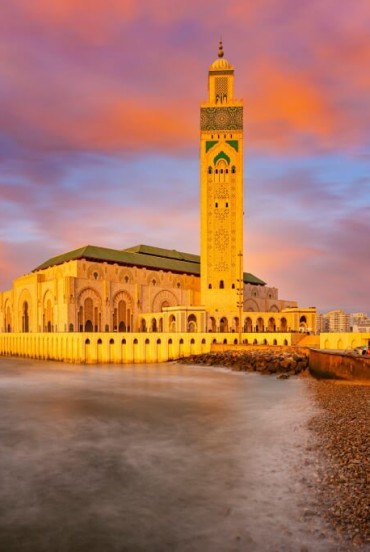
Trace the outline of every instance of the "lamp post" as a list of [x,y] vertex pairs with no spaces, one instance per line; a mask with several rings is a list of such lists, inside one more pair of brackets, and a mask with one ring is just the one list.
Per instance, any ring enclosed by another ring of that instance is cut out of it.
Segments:
[[239,313],[239,321],[238,328],[239,332],[238,341],[240,345],[242,342],[242,321],[243,303],[244,293],[243,270],[243,254],[241,251],[238,253],[239,261],[239,275],[237,293],[238,298],[237,301],[237,305]]

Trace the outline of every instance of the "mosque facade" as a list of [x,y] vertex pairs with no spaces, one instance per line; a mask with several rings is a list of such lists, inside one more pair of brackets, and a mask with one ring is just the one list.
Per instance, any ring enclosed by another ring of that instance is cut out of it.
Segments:
[[200,189],[201,255],[143,245],[118,250],[89,245],[60,255],[48,260],[27,274],[16,279],[10,290],[0,293],[0,334],[105,334],[197,334],[217,335],[214,339],[219,340],[219,334],[239,334],[239,340],[250,343],[250,334],[306,332],[315,328],[316,308],[298,308],[296,301],[280,299],[277,288],[268,286],[262,279],[243,270],[243,141],[243,102],[234,98],[234,67],[225,59],[221,42],[218,57],[208,69],[208,99],[200,105]]

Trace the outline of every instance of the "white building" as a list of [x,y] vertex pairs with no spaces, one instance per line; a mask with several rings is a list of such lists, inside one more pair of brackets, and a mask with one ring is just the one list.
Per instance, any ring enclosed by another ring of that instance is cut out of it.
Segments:
[[338,310],[333,310],[323,314],[318,314],[316,318],[316,329],[317,333],[332,332],[350,332],[350,315],[341,310],[337,309]]

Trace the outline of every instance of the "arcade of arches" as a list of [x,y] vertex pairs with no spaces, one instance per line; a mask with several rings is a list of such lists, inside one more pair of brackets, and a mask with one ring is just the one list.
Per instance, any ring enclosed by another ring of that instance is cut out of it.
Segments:
[[245,296],[241,327],[237,310],[219,313],[216,309],[200,307],[200,276],[127,267],[123,269],[114,264],[96,263],[80,259],[24,276],[13,282],[13,289],[0,294],[0,333],[121,332],[184,332],[188,333],[213,332],[217,333],[248,332],[272,332],[311,331],[314,327],[315,309],[301,309],[287,306],[290,302],[277,299],[276,289],[248,285],[244,286]]

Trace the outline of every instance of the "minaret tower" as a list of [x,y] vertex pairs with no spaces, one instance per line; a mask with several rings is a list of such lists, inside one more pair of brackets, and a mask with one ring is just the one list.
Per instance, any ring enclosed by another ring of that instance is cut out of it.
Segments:
[[223,45],[220,41],[217,60],[210,66],[208,76],[208,101],[201,104],[200,161],[201,213],[201,301],[208,311],[218,312],[220,316],[238,310],[239,293],[241,286],[243,239],[243,101],[234,99],[234,67],[224,58]]

